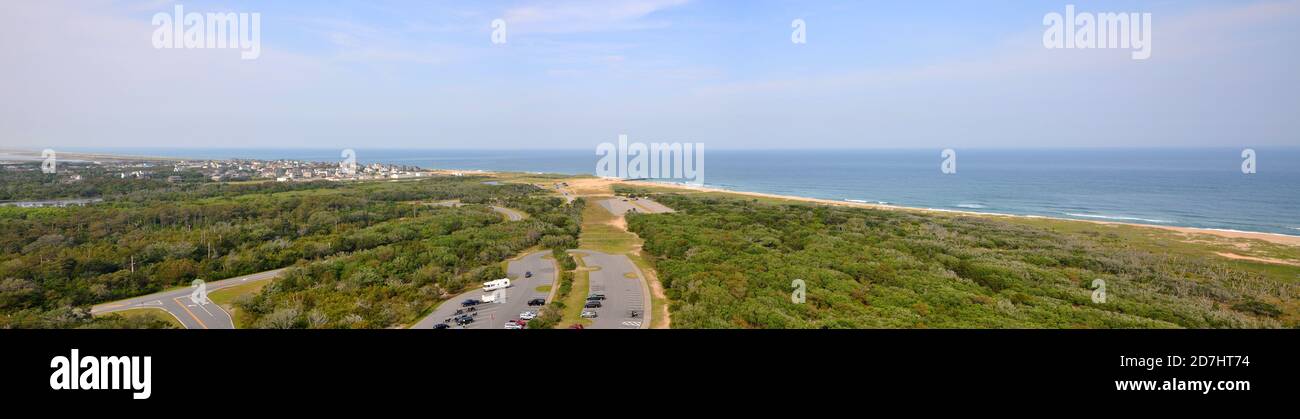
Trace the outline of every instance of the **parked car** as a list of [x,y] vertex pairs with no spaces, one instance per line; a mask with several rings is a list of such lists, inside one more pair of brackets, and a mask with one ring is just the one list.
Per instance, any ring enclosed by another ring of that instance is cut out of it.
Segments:
[[602,307],[602,303],[598,300],[590,300],[585,304],[584,308],[598,308]]
[[546,303],[544,298],[534,298],[536,299],[529,300],[527,304],[530,306],[538,306],[545,305],[545,302]]
[[585,311],[581,312],[581,317],[584,318],[595,318],[598,316],[596,312],[588,310],[589,311]]
[[432,329],[449,329],[450,327],[448,324],[444,323],[438,323],[433,326]]
[[531,320],[535,318],[536,318],[537,314],[536,312],[530,311],[525,311],[521,313],[520,314],[520,319],[527,320]]
[[519,325],[518,323],[512,322],[508,322],[504,324],[504,329],[509,329],[514,330],[523,329],[523,326]]
[[477,305],[482,303],[482,301],[475,299],[469,299],[462,301],[462,307],[468,307]]
[[574,324],[569,327],[569,329],[581,330],[585,328],[582,324]]
[[524,277],[526,278],[530,278],[534,275],[530,272],[532,271],[526,271]]
[[605,300],[606,296],[602,293],[593,293],[587,297],[587,300]]
[[527,320],[519,319],[518,320],[514,320],[515,323],[522,327],[526,327],[526,326],[528,322]]

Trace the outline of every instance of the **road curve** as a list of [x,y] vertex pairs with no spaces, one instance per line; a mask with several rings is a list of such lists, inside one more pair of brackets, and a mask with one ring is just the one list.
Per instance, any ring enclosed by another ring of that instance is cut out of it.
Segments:
[[518,221],[523,219],[524,217],[523,213],[513,209],[497,206],[490,206],[493,210],[504,215],[508,221]]
[[[163,309],[176,318],[186,329],[234,329],[233,320],[228,312],[216,304],[209,301],[200,304],[190,300],[193,287],[185,287],[127,299],[92,306],[91,315],[97,315],[132,309],[147,308]],[[208,293],[232,286],[272,279],[278,276],[284,268],[205,283]]]

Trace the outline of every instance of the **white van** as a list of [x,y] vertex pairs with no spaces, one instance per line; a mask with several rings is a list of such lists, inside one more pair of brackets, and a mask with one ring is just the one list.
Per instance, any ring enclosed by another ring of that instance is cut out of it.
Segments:
[[509,278],[503,278],[501,279],[484,282],[482,290],[486,292],[510,287],[511,284]]

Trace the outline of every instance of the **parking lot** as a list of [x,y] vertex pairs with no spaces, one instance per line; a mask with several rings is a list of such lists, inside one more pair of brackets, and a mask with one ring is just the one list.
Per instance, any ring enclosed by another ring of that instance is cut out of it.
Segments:
[[630,211],[641,213],[649,213],[651,214],[673,212],[672,209],[652,200],[645,198],[634,198],[616,197],[598,201],[599,204],[614,215],[621,216]]
[[580,256],[586,266],[600,268],[589,272],[590,294],[603,293],[607,298],[601,302],[603,307],[583,310],[595,311],[598,315],[588,328],[595,329],[635,329],[648,328],[650,321],[650,314],[646,309],[649,302],[644,290],[643,279],[639,270],[626,255],[614,255],[587,250],[571,251],[576,256]]
[[[485,303],[474,306],[472,311],[460,303],[468,298],[481,300],[486,293],[479,288],[453,297],[442,304],[431,314],[420,321],[411,328],[428,329],[439,323],[446,323],[454,329],[504,329],[506,322],[518,319],[521,312],[528,311],[539,312],[543,306],[529,306],[528,301],[536,298],[547,299],[550,291],[537,291],[536,288],[542,285],[554,286],[555,274],[555,266],[552,260],[544,257],[551,254],[548,250],[527,255],[521,259],[509,262],[507,273],[512,282],[511,286],[505,289],[505,301],[500,303]],[[474,317],[473,322],[463,326],[458,325],[452,320],[457,314],[458,309]],[[533,275],[531,278],[525,278],[525,273],[531,271]]]

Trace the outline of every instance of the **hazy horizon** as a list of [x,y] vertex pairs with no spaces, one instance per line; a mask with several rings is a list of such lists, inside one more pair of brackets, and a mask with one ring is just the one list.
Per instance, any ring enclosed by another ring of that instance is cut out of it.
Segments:
[[[583,1],[568,0],[461,3],[389,1],[365,3],[127,0],[5,2],[0,15],[1,58],[11,65],[0,68],[0,139],[12,148],[273,148],[496,149],[586,149],[626,133],[633,142],[702,142],[711,150],[762,149],[1266,148],[1300,146],[1299,48],[1300,1],[1184,2],[1099,1],[1076,4],[1078,12],[1152,14],[1151,58],[1137,61],[1124,49],[1047,49],[1043,44],[1045,14],[1063,12],[1070,1],[878,3],[835,1],[734,3],[696,0]],[[242,61],[238,50],[154,48],[154,14],[170,14],[177,3],[187,12],[260,13],[260,57]],[[792,43],[792,21],[806,23],[806,44]],[[492,43],[494,19],[506,21],[506,43]]]

